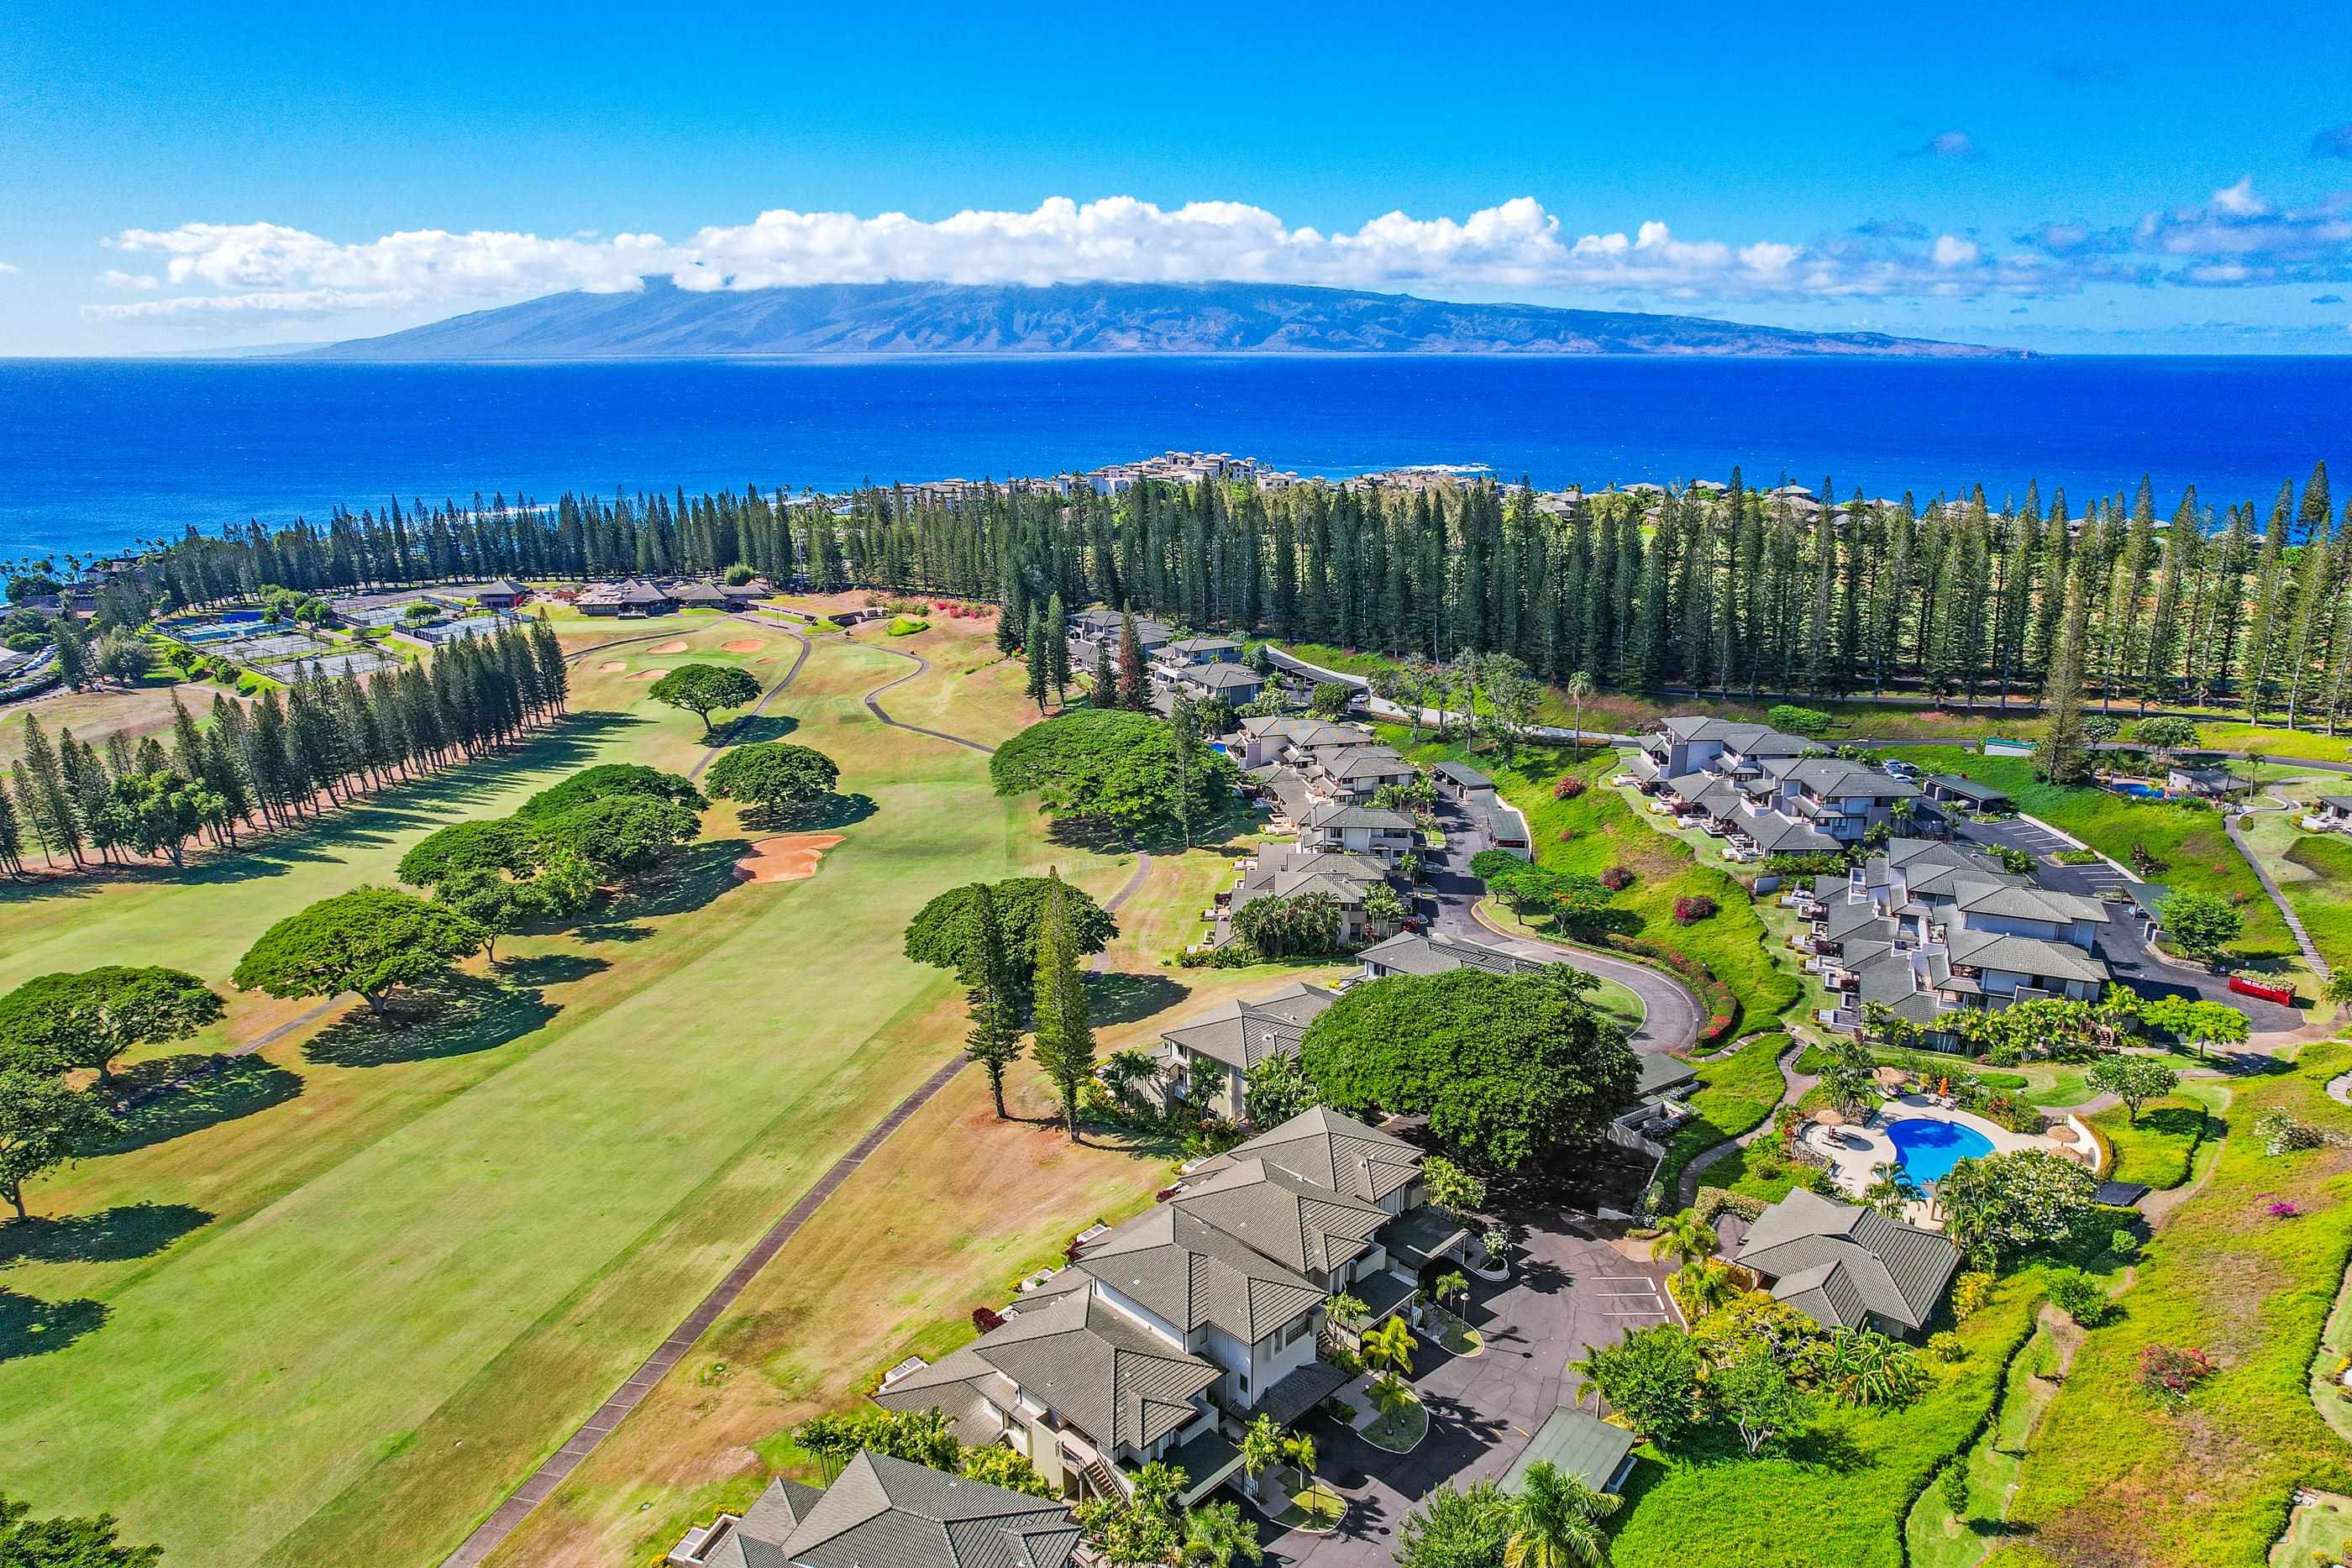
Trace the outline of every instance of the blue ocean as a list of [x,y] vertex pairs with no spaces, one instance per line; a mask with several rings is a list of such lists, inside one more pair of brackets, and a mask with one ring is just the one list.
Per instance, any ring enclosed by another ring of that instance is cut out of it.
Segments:
[[1174,448],[1223,451],[1332,477],[1412,464],[1475,464],[1549,487],[1744,476],[1926,498],[1982,483],[1995,501],[2035,479],[2081,503],[2152,476],[2163,508],[2192,482],[2205,502],[2269,501],[2282,480],[2352,460],[2352,359],[2061,358],[2024,361],[1807,360],[1423,358],[1406,357],[810,361],[685,361],[393,366],[290,361],[0,361],[0,557],[101,551],[131,540],[384,503],[637,488],[846,487],[860,481],[996,476],[1093,466]]

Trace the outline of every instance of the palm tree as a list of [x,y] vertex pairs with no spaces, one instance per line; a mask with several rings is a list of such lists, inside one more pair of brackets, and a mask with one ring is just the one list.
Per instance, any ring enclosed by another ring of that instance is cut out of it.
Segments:
[[1714,1256],[1720,1241],[1715,1230],[1696,1217],[1695,1211],[1685,1210],[1664,1218],[1658,1222],[1657,1234],[1652,1244],[1651,1254],[1654,1260],[1670,1258],[1679,1263],[1687,1264]]
[[1261,1413],[1246,1428],[1239,1448],[1248,1490],[1255,1496],[1258,1474],[1279,1458],[1282,1449],[1282,1440],[1276,1426],[1269,1416]]
[[1411,1330],[1401,1317],[1391,1316],[1361,1337],[1360,1348],[1367,1361],[1374,1366],[1405,1374],[1411,1374],[1413,1337]]
[[1350,1293],[1341,1291],[1327,1296],[1323,1304],[1326,1319],[1334,1327],[1352,1339],[1356,1337],[1358,1324],[1369,1308],[1366,1302]]
[[1466,1297],[1469,1289],[1465,1278],[1460,1271],[1449,1271],[1433,1281],[1432,1288],[1433,1295],[1441,1306],[1454,1300]]
[[1283,1455],[1297,1467],[1307,1488],[1310,1490],[1314,1487],[1318,1453],[1315,1442],[1311,1436],[1304,1433],[1293,1433],[1282,1439]]
[[1371,1383],[1369,1392],[1381,1415],[1379,1426],[1383,1426],[1391,1437],[1395,1435],[1402,1415],[1415,1401],[1411,1387],[1392,1372],[1384,1372]]
[[1224,1568],[1237,1556],[1253,1564],[1262,1561],[1263,1553],[1255,1527],[1244,1522],[1237,1505],[1228,1501],[1201,1504],[1185,1511],[1181,1552],[1182,1563],[1208,1564],[1212,1568]]
[[1730,1268],[1720,1261],[1694,1260],[1684,1266],[1675,1276],[1677,1295],[1694,1317],[1704,1316],[1727,1304],[1740,1293]]
[[1585,701],[1594,695],[1595,687],[1590,672],[1580,670],[1569,676],[1564,687],[1565,695],[1575,704],[1575,723],[1573,734],[1572,753],[1580,754],[1581,709]]
[[1622,1498],[1595,1490],[1580,1478],[1565,1474],[1546,1460],[1529,1466],[1516,1509],[1512,1533],[1505,1548],[1506,1568],[1595,1568],[1608,1562],[1607,1540],[1598,1522],[1620,1508]]

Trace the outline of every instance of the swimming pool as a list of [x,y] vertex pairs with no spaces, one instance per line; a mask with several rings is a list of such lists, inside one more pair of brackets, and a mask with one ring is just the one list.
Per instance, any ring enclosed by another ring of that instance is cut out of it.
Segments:
[[1993,1145],[1982,1134],[1960,1124],[1927,1117],[1909,1117],[1890,1122],[1883,1130],[1895,1149],[1898,1161],[1911,1179],[1924,1186],[1942,1179],[1960,1159],[1983,1157],[1993,1153]]
[[2137,799],[2151,800],[2162,800],[2166,798],[2164,790],[2138,781],[2110,782],[2107,788],[2113,791]]

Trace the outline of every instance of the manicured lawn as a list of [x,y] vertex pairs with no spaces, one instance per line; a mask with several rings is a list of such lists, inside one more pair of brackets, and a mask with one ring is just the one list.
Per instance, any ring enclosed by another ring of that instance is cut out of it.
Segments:
[[[2242,1082],[2228,1111],[2232,1134],[2221,1143],[2203,1188],[2171,1214],[2149,1242],[2117,1322],[2091,1333],[2038,1431],[2021,1473],[2011,1521],[2021,1529],[1993,1562],[2005,1568],[2099,1562],[2179,1568],[2258,1568],[2285,1527],[2296,1487],[2352,1491],[2352,1449],[2322,1421],[2310,1398],[2308,1373],[2352,1243],[2352,1151],[2330,1147],[2273,1157],[2248,1131],[2264,1110],[2276,1106],[2321,1129],[2352,1134],[2352,1113],[2327,1097],[2323,1085],[2352,1062],[2352,1047],[2311,1046],[2291,1072]],[[2139,1390],[2136,1374],[2142,1347],[2158,1343],[2204,1348],[2220,1367],[2176,1415]],[[2300,1218],[2274,1219],[2265,1208],[2278,1199],[2296,1203]]]
[[2278,877],[2284,893],[2324,958],[2334,967],[2352,967],[2352,842],[2335,837],[2306,835],[2296,837],[2286,852],[2287,862],[2310,874],[2298,878]]
[[1659,1174],[1670,1207],[1677,1204],[1678,1185],[1684,1166],[1699,1153],[1760,1125],[1770,1114],[1786,1087],[1777,1062],[1790,1044],[1786,1037],[1774,1032],[1748,1041],[1727,1058],[1701,1064],[1698,1082],[1686,1100],[1696,1115],[1675,1134]]
[[1907,758],[1931,772],[1958,773],[2008,791],[2021,811],[2048,822],[2129,867],[2134,845],[2141,845],[2168,866],[2149,879],[2173,889],[2203,892],[2221,897],[2238,908],[2244,919],[2244,932],[2230,951],[2239,959],[2297,963],[2300,957],[2290,933],[2249,866],[2226,836],[2219,811],[2179,804],[2137,800],[2091,786],[2058,787],[2034,780],[2031,758],[1981,758],[1952,747],[1891,747],[1887,755]]
[[[1768,936],[1744,886],[1724,872],[1697,862],[1689,846],[1647,827],[1605,781],[1621,761],[1613,749],[1588,755],[1571,768],[1589,781],[1583,795],[1570,800],[1554,798],[1553,784],[1570,766],[1559,749],[1525,747],[1510,767],[1482,752],[1472,761],[1496,779],[1504,795],[1527,815],[1538,862],[1549,869],[1596,875],[1619,864],[1633,872],[1635,881],[1612,900],[1639,923],[1634,935],[1698,958],[1729,987],[1741,1004],[1744,1027],[1762,1027],[1797,999],[1800,990],[1792,976],[1776,962],[1767,945]],[[1711,896],[1718,905],[1718,914],[1684,927],[1671,916],[1676,899],[1686,894]],[[1423,763],[1466,757],[1462,746],[1425,741],[1405,754]],[[1410,744],[1404,729],[1385,726],[1381,733],[1402,748]]]
[[[727,873],[732,810],[712,813],[713,841],[668,894],[578,930],[500,944],[505,963],[477,1012],[388,1038],[335,1019],[273,1045],[226,1118],[85,1164],[31,1194],[42,1214],[107,1218],[142,1249],[63,1244],[12,1266],[5,1283],[26,1298],[89,1301],[103,1325],[0,1364],[0,1486],[61,1511],[115,1511],[132,1539],[162,1541],[173,1565],[436,1561],[646,1354],[831,1160],[955,1048],[962,1024],[950,977],[899,957],[899,928],[920,902],[957,880],[1041,871],[1049,862],[1102,897],[1125,877],[1116,862],[1046,842],[1030,806],[992,797],[981,754],[874,724],[858,697],[908,665],[828,639],[765,727],[827,750],[874,808],[808,881],[739,885]],[[402,798],[339,815],[247,866],[226,862],[181,881],[144,876],[0,901],[0,977],[129,957],[181,963],[217,981],[267,921],[365,876],[383,880],[407,843],[447,820],[499,812],[566,769],[609,757],[684,767],[704,753],[698,722],[649,703],[627,676],[656,658],[628,648],[582,666],[580,704],[622,713]],[[715,619],[676,626],[698,651],[761,632]],[[753,667],[780,678],[793,645],[778,634],[771,663]],[[883,1225],[859,1237],[868,1260],[894,1245]],[[266,1020],[241,1004],[232,1029]]]
[[[2116,1162],[2110,1179],[2142,1184],[2160,1189],[2177,1186],[2189,1178],[2196,1151],[2205,1137],[2214,1135],[2214,1116],[2209,1115],[2209,1102],[2217,1102],[2222,1097],[2211,1082],[2184,1084],[2182,1091],[2142,1108],[2137,1127],[2132,1124],[2124,1107],[2115,1107],[2088,1117],[2088,1123],[2115,1150]],[[2210,1108],[2218,1114],[2218,1103]]]

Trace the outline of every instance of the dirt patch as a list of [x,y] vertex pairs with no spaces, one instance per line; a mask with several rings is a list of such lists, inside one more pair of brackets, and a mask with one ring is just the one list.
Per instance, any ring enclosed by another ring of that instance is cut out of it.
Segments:
[[742,639],[728,641],[721,645],[723,651],[735,653],[757,653],[765,645],[758,640]]
[[659,679],[663,672],[656,670],[647,670],[639,672],[628,677],[632,682],[649,683]]
[[843,834],[814,832],[772,837],[753,843],[752,853],[735,861],[735,873],[739,878],[758,882],[796,881],[814,874],[824,852],[843,841]]
[[617,674],[625,671],[627,666],[625,661],[609,661],[599,665],[599,674]]
[[652,650],[654,654],[662,656],[680,654],[689,651],[689,645],[686,641],[678,640],[663,643]]

